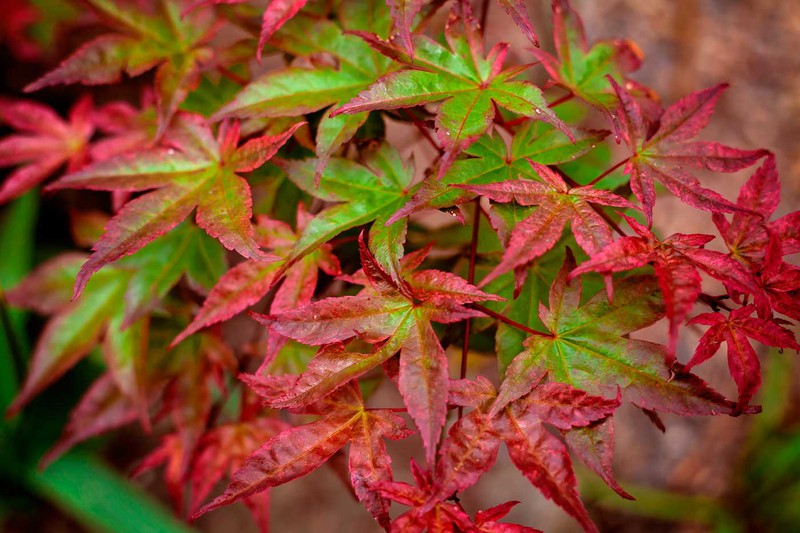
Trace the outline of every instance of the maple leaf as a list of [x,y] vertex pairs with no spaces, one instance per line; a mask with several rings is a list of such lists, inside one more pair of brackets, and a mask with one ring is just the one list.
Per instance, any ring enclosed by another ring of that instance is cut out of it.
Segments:
[[[344,4],[341,9],[343,28],[332,21],[324,18],[301,14],[285,25],[281,31],[273,35],[270,43],[283,51],[299,57],[306,57],[324,54],[333,60],[334,66],[325,61],[313,68],[296,65],[266,73],[252,81],[230,102],[214,115],[214,119],[299,116],[348,101],[388,71],[391,65],[388,59],[374,51],[358,37],[344,32],[359,30],[366,26],[379,33],[386,32],[380,28],[388,28],[388,14],[385,9],[375,12],[372,2],[352,1]],[[317,179],[329,159],[367,120],[368,112],[334,117],[325,113],[317,126],[315,175]]]
[[93,114],[93,122],[104,137],[92,143],[90,151],[92,161],[100,161],[124,154],[132,151],[152,148],[156,140],[158,121],[155,105],[155,95],[150,91],[145,91],[142,98],[141,107],[137,108],[126,102],[118,101],[110,102],[98,107]]
[[459,185],[458,187],[498,202],[515,202],[524,206],[539,206],[532,214],[516,225],[510,235],[503,258],[498,266],[482,280],[483,286],[499,275],[530,262],[550,250],[560,238],[567,222],[571,222],[571,229],[578,244],[593,257],[613,242],[611,231],[608,225],[590,204],[635,209],[632,204],[620,196],[588,186],[570,188],[558,174],[544,165],[528,160],[531,166],[542,181],[519,179],[484,185]]
[[271,405],[284,407],[302,405],[315,401],[400,352],[398,385],[410,415],[420,429],[428,460],[432,465],[435,450],[446,415],[447,385],[447,360],[443,349],[431,325],[431,321],[450,323],[479,314],[463,306],[469,303],[498,298],[481,291],[457,276],[446,272],[431,270],[409,272],[398,282],[378,263],[368,248],[362,234],[359,244],[362,265],[370,286],[357,295],[323,299],[298,309],[271,316],[253,314],[255,318],[279,334],[310,345],[323,345],[347,341],[356,336],[378,345],[372,354],[350,353],[336,345],[321,350],[288,394],[271,400]]
[[574,140],[570,140],[564,133],[550,125],[539,121],[528,121],[516,131],[509,146],[499,135],[491,136],[485,135],[462,152],[470,158],[455,161],[440,179],[432,174],[412,190],[412,195],[408,202],[390,218],[389,223],[424,209],[440,209],[465,203],[473,199],[475,195],[459,185],[479,185],[516,179],[518,176],[537,180],[538,176],[526,159],[532,160],[543,165],[554,165],[571,161],[590,151],[608,134],[604,131],[589,131],[577,130],[573,132]]
[[760,317],[769,318],[773,309],[795,320],[800,320],[800,268],[782,260],[783,248],[779,239],[776,235],[771,235],[765,254],[763,263],[754,266],[754,272],[758,284],[766,298],[756,298],[755,302]]
[[417,486],[413,486],[403,482],[394,481],[378,483],[377,488],[384,497],[413,508],[392,521],[390,532],[399,533],[404,531],[427,532],[473,531],[472,523],[469,517],[459,505],[436,499],[431,499],[431,494],[434,489],[431,473],[421,470],[412,457],[411,462],[411,471]]
[[199,83],[201,71],[214,63],[215,53],[208,43],[216,32],[213,13],[205,8],[181,17],[181,0],[159,0],[151,3],[150,8],[146,9],[110,0],[86,0],[87,5],[115,32],[102,35],[85,44],[54,69],[26,87],[25,92],[35,91],[51,85],[81,83],[88,85],[110,84],[119,81],[123,73],[129,76],[138,76],[156,67],[155,80],[160,132],[166,130],[171,118],[188,94]]
[[735,212],[730,222],[719,212],[712,213],[712,218],[732,257],[751,265],[756,265],[763,260],[771,235],[775,236],[781,244],[783,255],[789,255],[800,251],[800,211],[792,212],[777,220],[769,221],[777,208],[780,200],[780,184],[774,155],[769,154],[761,165],[740,190],[737,205],[754,214]]
[[[275,277],[282,265],[281,261],[269,263],[256,260],[246,260],[225,273],[211,291],[191,324],[174,339],[174,346],[190,335],[205,327],[226,320],[262,299],[274,285]],[[319,268],[333,276],[341,274],[340,265],[329,244],[324,244],[304,257],[287,270],[284,282],[276,292],[271,305],[272,312],[277,313],[297,308],[310,303],[316,288]],[[282,255],[287,255],[311,219],[302,203],[298,205],[296,231],[285,223],[262,216],[257,217],[256,231],[261,245],[272,249]],[[270,363],[285,342],[282,337],[275,335],[270,337],[267,354],[262,366]]]
[[286,175],[297,187],[321,200],[335,204],[319,212],[308,223],[282,266],[286,269],[295,262],[345,230],[372,222],[370,245],[372,252],[395,278],[405,239],[407,220],[403,219],[388,224],[387,219],[405,203],[413,176],[413,169],[405,165],[399,153],[387,143],[383,143],[365,157],[365,166],[346,159],[332,158],[317,180],[315,159],[297,160],[280,163]]
[[217,247],[196,228],[184,225],[148,245],[137,253],[100,274],[88,285],[83,298],[70,303],[69,289],[86,257],[78,253],[63,254],[41,265],[5,296],[12,305],[33,309],[42,314],[53,315],[37,343],[23,389],[9,409],[9,413],[15,413],[31,399],[82,359],[103,338],[102,351],[113,378],[124,397],[137,408],[144,425],[147,426],[147,400],[144,364],[146,360],[149,313],[167,293],[184,275],[197,287],[210,287],[216,275],[224,269],[224,258]]
[[648,228],[629,217],[622,215],[639,237],[625,236],[608,245],[601,252],[594,254],[590,260],[580,265],[570,274],[571,278],[590,271],[606,274],[629,270],[653,262],[659,286],[662,292],[670,325],[670,353],[674,354],[679,327],[683,322],[701,293],[701,279],[697,268],[741,291],[750,293],[763,300],[763,294],[752,275],[739,263],[726,254],[701,248],[714,237],[701,234],[674,234],[661,241]]
[[134,422],[140,414],[135,404],[122,394],[111,373],[107,372],[93,383],[70,414],[69,420],[59,439],[40,461],[40,466],[45,467],[53,462],[76,444],[95,436],[100,435]]
[[357,385],[350,384],[341,388],[326,400],[324,417],[316,421],[286,430],[271,438],[244,461],[242,468],[233,474],[231,481],[224,493],[195,513],[195,517],[217,508],[302,476],[317,468],[345,445],[350,443],[349,465],[352,483],[358,497],[384,528],[389,525],[388,502],[374,489],[377,484],[391,479],[390,458],[387,453],[383,439],[403,439],[411,434],[401,417],[386,409],[367,409]]
[[538,383],[539,379],[527,382],[525,394],[508,403],[501,404],[493,385],[482,376],[477,382],[460,381],[453,383],[452,403],[476,408],[453,424],[441,448],[434,488],[430,501],[442,498],[473,485],[482,474],[490,469],[495,461],[501,441],[505,442],[512,462],[535,487],[574,517],[588,531],[597,531],[581,502],[577,490],[577,483],[569,456],[563,443],[546,429],[545,424],[566,431],[608,418],[620,404],[619,397],[611,400],[589,394],[562,383]]
[[607,76],[625,84],[628,89],[635,89],[649,97],[653,97],[652,91],[626,78],[627,74],[636,70],[640,67],[643,57],[642,52],[634,42],[626,39],[609,40],[597,42],[590,48],[587,43],[582,22],[578,14],[567,0],[554,0],[552,4],[553,16],[553,28],[556,57],[540,49],[530,50],[542,64],[553,81],[577,97],[602,111],[609,117],[616,130],[620,129],[614,112],[618,104],[613,88],[608,81]]
[[498,412],[508,403],[526,394],[531,384],[547,374],[549,381],[565,383],[593,394],[613,394],[620,388],[624,398],[640,408],[686,415],[733,414],[736,406],[713,390],[698,377],[681,371],[679,363],[673,363],[665,346],[641,340],[625,337],[630,333],[651,325],[664,316],[662,297],[656,280],[651,276],[634,276],[615,281],[615,298],[610,304],[604,294],[598,294],[580,306],[581,282],[567,282],[568,276],[574,277],[587,263],[574,270],[574,261],[569,254],[550,290],[549,307],[540,306],[539,317],[550,333],[530,336],[525,343],[526,349],[513,360],[506,370],[493,411]]
[[621,102],[618,112],[623,137],[632,153],[623,171],[630,176],[630,186],[637,199],[641,202],[649,225],[652,225],[652,212],[655,201],[654,181],[659,182],[683,202],[698,209],[714,212],[753,214],[750,210],[732,203],[714,191],[702,187],[697,179],[687,171],[686,167],[700,168],[718,172],[734,172],[750,166],[770,152],[762,149],[752,151],[736,149],[712,142],[688,141],[707,125],[716,103],[728,85],[724,84],[690,94],[669,107],[661,115],[656,124],[648,124],[638,104],[627,91],[618,85],[612,78],[608,78]]
[[[241,468],[247,458],[265,442],[281,432],[289,429],[289,424],[276,418],[258,417],[253,419],[219,426],[204,434],[200,440],[189,471],[191,492],[191,500],[188,513],[193,514],[223,476],[228,477]],[[269,531],[269,491],[263,491],[244,500],[261,531]]]
[[95,129],[91,119],[93,105],[90,97],[84,96],[72,107],[67,122],[62,119],[47,106],[32,101],[0,99],[0,122],[7,124],[20,132],[0,139],[0,167],[20,165],[7,177],[0,190],[0,203],[4,203],[21,195],[44,180],[66,164],[67,172],[73,172],[81,168],[89,160],[88,143]]
[[555,126],[572,139],[572,132],[549,108],[539,88],[527,81],[511,81],[523,70],[519,68],[501,69],[509,46],[504,43],[497,44],[483,59],[483,44],[471,20],[464,21],[467,36],[457,35],[454,29],[457,20],[450,20],[446,32],[449,49],[424,36],[414,36],[415,54],[413,58],[403,49],[369,34],[361,33],[368,43],[394,60],[407,65],[405,69],[386,75],[332,114],[337,115],[417,106],[442,101],[437,109],[435,122],[438,139],[446,152],[439,171],[441,177],[458,153],[472,144],[490,128],[495,115],[495,105],[520,115],[542,120]]
[[134,252],[159,235],[172,229],[197,208],[196,222],[211,236],[217,239],[228,249],[235,250],[246,257],[263,260],[278,259],[260,250],[253,236],[250,187],[238,174],[256,169],[273,156],[301,124],[297,124],[281,135],[273,137],[265,136],[249,140],[239,148],[239,123],[225,123],[220,127],[216,140],[202,118],[189,114],[178,117],[179,124],[172,132],[171,141],[176,148],[158,148],[124,155],[90,165],[78,172],[70,174],[50,186],[54,189],[71,188],[119,191],[151,191],[126,204],[108,224],[104,235],[95,245],[93,254],[80,270],[75,283],[75,296],[79,295],[91,276],[105,265]]
[[779,348],[790,348],[800,352],[800,345],[795,340],[794,334],[775,322],[751,316],[756,310],[752,304],[731,311],[727,317],[719,312],[701,314],[691,319],[688,324],[701,324],[710,326],[701,338],[694,354],[685,367],[687,371],[693,367],[706,361],[717,352],[722,342],[727,343],[728,366],[740,393],[736,408],[740,410],[747,406],[759,388],[761,380],[760,360],[747,338],[751,338],[763,344]]

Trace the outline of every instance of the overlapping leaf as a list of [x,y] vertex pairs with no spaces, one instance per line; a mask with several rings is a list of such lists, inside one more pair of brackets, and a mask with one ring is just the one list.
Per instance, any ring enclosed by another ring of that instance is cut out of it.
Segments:
[[648,223],[652,224],[652,212],[655,201],[654,180],[660,183],[683,202],[698,209],[722,213],[752,213],[749,209],[734,204],[713,191],[701,186],[698,180],[685,169],[694,167],[719,172],[734,172],[750,166],[769,153],[765,150],[740,150],[713,142],[689,141],[707,125],[716,104],[727,86],[723,84],[688,95],[665,110],[659,118],[657,124],[649,124],[643,115],[639,105],[626,90],[609,78],[620,101],[619,116],[623,137],[633,154],[625,167],[625,173],[629,175],[631,189],[644,208]]
[[571,222],[571,229],[579,245],[593,257],[614,241],[609,226],[590,204],[610,206],[620,208],[635,208],[632,204],[620,196],[588,186],[570,188],[558,174],[544,165],[530,161],[530,165],[542,181],[519,179],[484,185],[459,185],[467,191],[487,197],[495,201],[505,203],[513,201],[524,206],[539,206],[532,214],[516,225],[510,235],[502,261],[481,283],[486,284],[497,276],[532,261],[551,249],[560,238],[567,222]]
[[433,270],[409,272],[398,282],[378,263],[362,239],[359,244],[363,269],[370,286],[358,295],[324,299],[298,309],[270,316],[255,315],[257,319],[279,334],[312,345],[331,345],[358,337],[376,345],[375,352],[368,354],[347,352],[340,344],[322,348],[298,381],[285,396],[271,399],[271,405],[283,407],[304,405],[319,400],[332,391],[382,363],[400,351],[398,385],[409,412],[419,428],[431,465],[447,409],[447,361],[442,347],[431,325],[431,321],[449,323],[477,315],[463,304],[497,298],[479,290],[454,274]]
[[[343,29],[333,21],[310,15],[299,14],[279,32],[273,35],[270,42],[279,49],[299,57],[317,57],[323,54],[333,61],[319,61],[313,68],[297,65],[269,72],[251,82],[228,104],[218,111],[216,118],[241,118],[298,116],[346,102],[390,70],[390,62],[356,36],[344,33],[344,30],[361,30],[367,28],[384,35],[388,27],[388,11],[385,6],[381,9],[375,0],[368,1],[350,0],[341,6]],[[334,117],[324,114],[317,128],[316,149],[318,157],[315,170],[318,176],[327,161],[339,147],[350,139],[367,118],[367,113]]]
[[507,368],[493,412],[498,412],[503,406],[527,393],[532,381],[537,381],[546,374],[550,381],[565,383],[593,394],[610,395],[620,388],[624,398],[641,408],[687,415],[732,414],[736,405],[709,388],[699,377],[680,371],[676,377],[671,369],[681,370],[677,363],[671,365],[666,347],[646,341],[628,338],[628,334],[653,324],[663,316],[663,304],[656,280],[649,276],[635,276],[616,281],[613,303],[608,302],[605,295],[598,294],[580,306],[580,281],[567,282],[568,274],[575,264],[568,259],[551,288],[549,308],[541,306],[539,315],[550,333],[531,336],[526,342],[526,350],[519,354]]
[[[281,261],[268,263],[250,259],[232,268],[221,277],[209,294],[202,307],[192,322],[172,343],[177,344],[188,336],[205,327],[226,320],[262,299],[274,285],[276,276],[283,265]],[[319,269],[331,275],[341,274],[339,263],[329,244],[324,244],[301,259],[287,270],[284,282],[276,292],[271,305],[272,313],[284,312],[310,303],[316,288]],[[312,218],[307,212],[303,204],[298,204],[296,231],[283,222],[259,216],[256,228],[260,244],[275,251],[281,255],[287,255],[296,242],[298,234],[302,232]],[[277,335],[271,335],[264,364],[268,364],[284,344],[284,339]]]
[[315,180],[316,163],[314,159],[288,161],[282,165],[289,179],[302,190],[322,200],[336,204],[319,212],[308,223],[283,264],[287,267],[343,231],[374,221],[371,232],[370,247],[383,266],[396,278],[397,263],[403,254],[407,220],[402,219],[387,225],[388,218],[405,203],[413,176],[413,170],[404,164],[398,152],[386,142],[366,157],[365,166],[349,160],[337,158],[332,159],[320,176],[317,187]]
[[251,222],[251,197],[249,184],[236,173],[253,171],[274,155],[291,136],[299,124],[280,136],[254,138],[238,148],[239,134],[238,125],[226,123],[221,126],[216,140],[202,119],[194,115],[182,115],[170,139],[176,148],[158,148],[124,155],[91,165],[78,172],[66,176],[54,184],[52,188],[79,188],[118,191],[142,191],[156,189],[126,204],[109,223],[103,236],[94,247],[94,252],[81,269],[75,284],[75,294],[79,295],[91,276],[104,265],[134,252],[159,235],[171,230],[197,208],[196,221],[208,234],[217,239],[227,248],[253,259],[274,260],[278,258],[264,253],[255,242]]
[[700,234],[676,234],[660,241],[648,228],[629,217],[624,217],[629,225],[638,233],[638,237],[623,237],[614,242],[575,269],[569,276],[574,277],[582,273],[594,271],[606,274],[629,270],[649,263],[653,263],[670,323],[670,353],[674,354],[677,341],[678,329],[701,294],[701,281],[698,268],[740,291],[752,294],[760,300],[764,300],[763,293],[753,276],[739,263],[726,254],[702,248],[714,237]]
[[362,34],[371,45],[396,61],[408,65],[405,69],[386,75],[349,102],[335,111],[334,115],[358,113],[371,110],[404,108],[439,102],[436,114],[436,129],[438,138],[446,153],[440,169],[440,176],[447,169],[455,156],[477,140],[493,123],[496,105],[517,114],[545,121],[562,130],[568,137],[572,138],[571,130],[549,109],[541,92],[535,85],[525,81],[511,81],[523,70],[519,68],[502,69],[509,45],[502,43],[495,46],[484,59],[482,40],[473,26],[474,20],[463,21],[466,36],[457,34],[453,28],[456,24],[452,20],[447,31],[449,47],[445,47],[426,37],[415,36],[413,58],[400,46],[382,41],[374,36]]
[[643,58],[641,52],[635,43],[627,39],[596,42],[591,48],[587,44],[582,22],[578,14],[571,6],[568,0],[552,0],[553,28],[556,57],[540,49],[531,49],[535,56],[539,59],[553,81],[587,103],[601,110],[610,117],[616,130],[618,125],[614,112],[618,105],[613,89],[607,78],[609,76],[621,83],[625,79],[627,89],[635,89],[650,96],[650,91],[632,81],[626,79],[627,74],[639,68]]
[[476,382],[459,381],[453,384],[452,403],[476,408],[452,426],[441,448],[433,494],[431,501],[465,489],[475,483],[481,474],[489,470],[495,461],[501,441],[505,442],[512,462],[534,486],[573,516],[588,531],[597,531],[581,502],[577,492],[577,483],[569,456],[563,443],[546,429],[545,424],[564,431],[587,427],[592,423],[608,418],[620,404],[619,398],[609,400],[602,397],[593,396],[562,383],[538,384],[539,379],[535,378],[527,383],[525,393],[509,403],[501,403],[493,386],[483,377]]
[[437,176],[430,176],[416,187],[411,198],[406,205],[391,217],[392,222],[422,209],[439,209],[462,204],[472,199],[474,194],[458,185],[479,185],[510,180],[520,177],[536,180],[538,176],[526,159],[532,160],[543,165],[555,165],[574,160],[594,148],[607,135],[606,131],[574,131],[574,140],[569,139],[564,133],[550,125],[539,121],[529,121],[516,131],[509,147],[500,135],[492,136],[485,135],[464,151],[468,158],[456,161],[440,180]]
[[756,265],[764,258],[771,235],[778,239],[781,245],[783,256],[800,252],[800,211],[795,211],[777,220],[770,221],[780,201],[780,184],[774,156],[770,154],[740,190],[737,205],[751,213],[735,212],[730,223],[721,212],[712,213],[712,218],[730,252],[731,256],[747,264]]
[[367,410],[357,385],[351,384],[341,388],[326,400],[324,407],[325,416],[319,420],[283,431],[270,439],[244,461],[242,468],[233,474],[231,482],[223,494],[201,509],[196,516],[304,475],[320,466],[341,448],[350,443],[350,465],[351,481],[359,498],[378,521],[385,526],[389,525],[388,502],[374,489],[377,483],[391,480],[391,460],[387,453],[383,439],[402,439],[410,434],[403,419],[390,411],[378,409]]

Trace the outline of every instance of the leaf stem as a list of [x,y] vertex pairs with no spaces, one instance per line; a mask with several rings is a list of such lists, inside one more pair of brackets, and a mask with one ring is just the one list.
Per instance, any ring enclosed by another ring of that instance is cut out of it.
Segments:
[[630,157],[629,157],[617,163],[608,169],[588,183],[587,186],[592,186],[594,185],[630,160]]
[[540,332],[513,320],[482,305],[474,303],[466,305],[472,308],[515,328],[533,335],[545,337],[553,337],[553,335],[549,333]]
[[441,148],[438,144],[433,138],[430,134],[429,130],[425,126],[413,113],[406,109],[402,109],[402,113],[409,118],[418,130],[422,135],[437,152],[441,152]]
[[[475,278],[475,271],[481,212],[480,197],[473,199],[474,206],[474,210],[469,262],[468,281],[470,284],[474,284]],[[471,319],[466,319],[462,348],[460,371],[460,379],[465,379],[467,371],[468,362],[469,342],[471,331]],[[458,418],[461,418],[463,414],[463,407],[458,407]]]

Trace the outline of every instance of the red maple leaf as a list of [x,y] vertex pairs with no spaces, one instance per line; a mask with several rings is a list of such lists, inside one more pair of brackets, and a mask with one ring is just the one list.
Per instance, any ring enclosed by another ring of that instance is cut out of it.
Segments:
[[[203,328],[228,319],[262,299],[276,283],[285,266],[283,261],[267,262],[249,259],[230,269],[212,289],[195,318],[173,341],[174,345]],[[330,244],[324,244],[299,260],[286,270],[284,281],[275,294],[270,307],[271,313],[280,313],[301,307],[311,302],[316,288],[319,270],[333,276],[341,274],[340,266]],[[288,256],[299,236],[313,217],[307,213],[304,203],[298,205],[296,229],[292,229],[288,224],[262,216],[257,217],[256,238],[260,245],[271,249],[281,256]],[[273,332],[269,339],[266,356],[261,367],[272,361],[285,342],[285,337]]]
[[657,123],[650,124],[643,115],[639,105],[626,90],[609,77],[621,104],[617,112],[622,131],[622,136],[633,153],[625,166],[625,173],[629,175],[631,189],[642,205],[649,225],[652,225],[652,212],[655,201],[654,181],[659,182],[683,202],[698,209],[714,212],[753,214],[749,209],[732,203],[715,192],[701,186],[698,180],[685,169],[694,167],[719,172],[734,172],[750,166],[769,153],[765,150],[742,150],[711,142],[688,142],[707,125],[717,101],[728,86],[723,84],[688,95],[665,110],[661,115]]
[[589,394],[562,383],[528,383],[532,391],[495,410],[497,392],[487,379],[480,377],[477,382],[458,381],[453,384],[452,403],[476,408],[452,426],[442,446],[429,502],[439,501],[474,484],[495,462],[501,441],[505,442],[512,462],[534,486],[573,516],[588,531],[597,531],[580,500],[571,461],[565,445],[544,426],[550,426],[565,432],[577,427],[586,427],[594,422],[608,418],[620,404],[620,397],[611,400]]
[[377,345],[372,354],[349,353],[340,345],[327,346],[319,352],[287,396],[272,399],[272,405],[284,407],[300,405],[318,400],[345,383],[384,362],[400,350],[398,386],[411,416],[420,429],[430,464],[444,424],[447,408],[447,360],[443,349],[431,325],[432,321],[447,323],[455,322],[481,314],[464,306],[469,303],[500,298],[481,291],[456,275],[436,270],[404,272],[405,277],[398,282],[378,263],[366,245],[363,232],[359,242],[363,273],[370,285],[357,295],[324,299],[297,309],[270,316],[252,315],[276,333],[310,345],[325,345],[344,342],[357,337]]
[[345,445],[350,443],[349,462],[351,480],[357,496],[384,528],[389,525],[388,502],[375,487],[391,478],[391,460],[382,439],[402,439],[410,435],[403,418],[386,409],[367,409],[357,384],[353,382],[340,388],[318,405],[309,406],[305,411],[315,414],[324,413],[324,417],[313,422],[286,430],[271,438],[245,460],[241,468],[233,474],[231,481],[224,493],[195,513],[195,517],[217,508],[254,495],[270,487],[278,485],[304,475],[320,466]]
[[84,96],[72,107],[67,122],[62,119],[47,106],[28,100],[14,100],[0,99],[0,122],[7,124],[20,131],[0,140],[0,167],[20,165],[17,169],[10,174],[0,189],[0,204],[17,197],[42,182],[65,164],[67,172],[74,172],[81,168],[89,159],[88,144],[95,130],[92,120],[93,100],[88,96]]
[[489,198],[495,201],[504,203],[514,201],[523,206],[539,206],[534,212],[515,226],[510,235],[502,260],[498,266],[482,280],[481,285],[485,285],[494,278],[517,267],[528,263],[551,249],[561,237],[564,228],[568,221],[579,245],[591,256],[598,254],[613,242],[611,230],[606,222],[594,209],[591,204],[636,209],[632,204],[620,196],[588,186],[570,188],[560,176],[548,167],[529,160],[530,164],[543,182],[521,179],[483,185],[459,185],[458,187]]
[[752,275],[739,263],[726,254],[703,248],[714,236],[699,234],[674,234],[660,241],[651,230],[629,217],[622,215],[639,237],[628,236],[618,239],[571,272],[570,279],[587,272],[598,272],[604,274],[625,271],[652,263],[663,295],[670,326],[669,352],[674,355],[678,334],[678,329],[701,294],[701,280],[698,268],[741,291],[751,293],[762,299],[763,294]]
[[756,311],[754,305],[748,305],[729,312],[727,317],[719,312],[701,314],[690,320],[689,324],[702,324],[711,326],[701,338],[693,356],[684,369],[688,370],[712,357],[718,350],[722,342],[727,343],[728,366],[739,390],[738,411],[746,407],[760,386],[761,374],[759,358],[747,338],[751,338],[769,346],[800,350],[800,345],[795,341],[793,333],[773,321],[750,316]]

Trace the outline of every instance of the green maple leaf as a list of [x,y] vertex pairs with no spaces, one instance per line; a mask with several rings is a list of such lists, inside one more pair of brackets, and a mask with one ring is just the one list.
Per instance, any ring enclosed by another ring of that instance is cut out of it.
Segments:
[[82,298],[71,302],[71,287],[85,258],[82,254],[74,253],[63,254],[43,264],[6,295],[12,305],[33,309],[42,314],[53,315],[34,349],[30,369],[23,388],[9,412],[15,412],[71,368],[100,343],[104,357],[116,386],[137,408],[144,422],[148,404],[145,379],[149,314],[184,275],[195,285],[206,290],[225,267],[223,250],[197,228],[189,224],[183,224],[172,232],[154,241],[135,254],[98,273],[87,285]]
[[499,135],[491,136],[485,135],[463,152],[469,157],[454,162],[441,179],[431,175],[414,189],[411,200],[390,219],[393,221],[422,209],[440,209],[465,203],[476,197],[472,192],[452,186],[457,185],[475,185],[506,181],[520,177],[537,180],[538,176],[532,169],[526,158],[544,165],[555,165],[571,161],[590,151],[608,134],[604,131],[574,131],[574,140],[569,139],[564,133],[550,125],[540,121],[529,121],[516,132],[509,146]]
[[[340,10],[341,28],[335,21],[301,12],[273,35],[269,43],[292,56],[309,58],[316,63],[313,67],[295,65],[269,72],[251,82],[232,101],[217,112],[215,118],[241,118],[298,116],[345,103],[389,71],[392,63],[356,36],[344,32],[368,29],[386,35],[389,27],[389,12],[384,4],[381,9],[376,0],[344,2]],[[368,112],[332,117],[325,113],[318,126],[316,140],[317,176],[334,152],[351,138],[367,119]],[[328,61],[314,61],[323,56]]]
[[134,252],[150,241],[173,228],[197,208],[196,222],[227,248],[238,252],[246,257],[263,260],[274,260],[278,258],[261,251],[255,240],[251,223],[252,203],[249,184],[236,173],[248,172],[260,166],[277,152],[278,148],[288,140],[300,124],[281,135],[253,139],[238,148],[239,135],[238,124],[223,123],[215,140],[205,121],[199,116],[185,114],[176,118],[177,125],[168,132],[170,143],[178,148],[158,148],[127,154],[91,165],[56,182],[52,188],[81,188],[98,190],[131,191],[154,190],[127,203],[109,223],[103,236],[95,245],[93,254],[81,269],[76,279],[75,294],[79,295],[92,274],[108,263]]
[[503,71],[502,65],[509,48],[506,43],[501,43],[492,48],[484,59],[482,39],[470,20],[464,22],[465,35],[456,34],[453,24],[448,25],[447,38],[449,46],[444,46],[424,36],[414,36],[415,54],[412,58],[400,44],[382,41],[374,35],[359,33],[372,46],[396,61],[405,64],[408,68],[386,75],[345,105],[335,111],[334,116],[383,109],[394,109],[441,102],[436,112],[436,129],[439,140],[446,152],[440,172],[444,172],[457,154],[475,142],[493,123],[496,105],[516,114],[542,120],[560,129],[571,139],[572,132],[549,108],[541,90],[530,82],[512,80],[525,69],[516,66]]
[[734,413],[735,404],[709,388],[700,378],[688,373],[672,371],[666,362],[668,353],[665,346],[646,341],[628,338],[628,334],[653,324],[665,315],[656,279],[652,276],[636,276],[615,281],[614,302],[609,304],[604,294],[598,294],[581,306],[580,281],[567,282],[567,276],[574,266],[572,255],[568,254],[566,261],[550,290],[549,309],[540,305],[539,317],[550,333],[531,336],[525,343],[526,349],[509,364],[497,399],[492,410],[496,413],[510,402],[528,393],[531,384],[547,374],[549,380],[567,384],[590,393],[601,395],[615,394],[618,388],[622,390],[623,397],[643,409],[663,411],[684,415]]
[[119,81],[123,73],[129,76],[137,76],[156,67],[155,82],[160,121],[160,133],[165,130],[172,116],[190,92],[199,82],[202,71],[215,64],[215,50],[207,44],[216,32],[213,11],[206,8],[194,10],[185,15],[181,15],[182,3],[176,0],[160,0],[149,10],[109,0],[86,0],[87,5],[115,32],[102,35],[85,44],[57,67],[27,87],[25,91],[34,91],[51,85],[78,83],[89,85],[111,84]]
[[284,264],[286,268],[343,231],[372,222],[370,249],[380,264],[398,279],[399,259],[402,255],[408,219],[403,219],[387,224],[389,217],[405,203],[413,176],[413,170],[404,164],[398,152],[389,145],[385,143],[366,157],[365,166],[349,160],[338,158],[331,159],[319,178],[319,186],[315,185],[316,159],[286,162],[283,167],[290,180],[302,190],[322,200],[335,204],[318,213],[306,226]]

